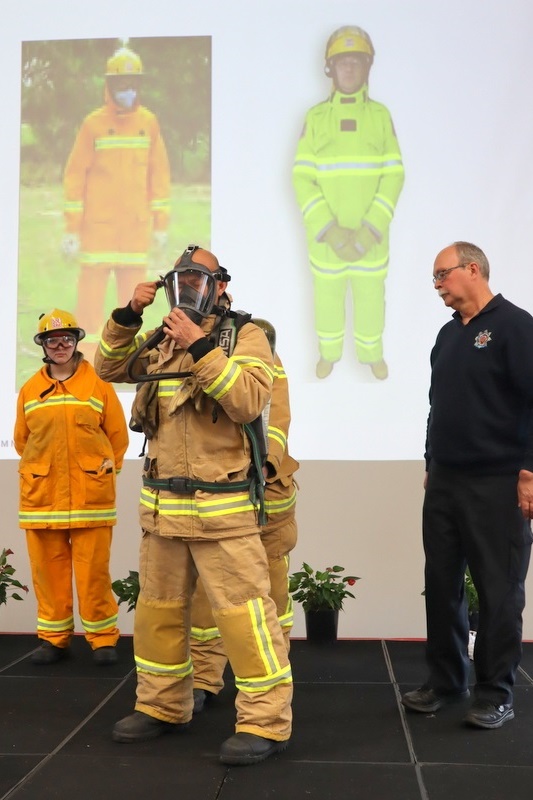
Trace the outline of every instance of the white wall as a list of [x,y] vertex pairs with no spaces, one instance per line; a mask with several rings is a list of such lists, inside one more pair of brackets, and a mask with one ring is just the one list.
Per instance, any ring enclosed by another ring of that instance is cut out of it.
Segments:
[[[347,600],[339,619],[339,636],[350,638],[425,638],[425,623],[423,591],[423,555],[421,541],[421,521],[423,462],[311,462],[303,462],[297,476],[300,486],[298,506],[299,541],[292,557],[292,567],[295,571],[305,559],[313,568],[323,568],[337,563],[362,579],[355,587],[356,600]],[[119,478],[118,524],[115,530],[111,570],[113,579],[124,577],[130,569],[136,569],[139,534],[137,510],[141,466],[140,461],[127,461]],[[12,564],[17,568],[16,577],[32,586],[24,536],[17,524],[18,480],[15,462],[0,462],[0,482],[5,500],[3,510],[4,522],[0,544],[13,550]],[[30,587],[30,593],[23,602],[10,601],[7,606],[0,606],[0,632],[33,632],[35,628],[35,601]],[[533,641],[533,569],[528,578],[528,596],[531,601],[525,611],[524,638]],[[123,633],[132,633],[133,614],[121,607],[119,625]],[[306,636],[301,607],[297,606],[293,636]],[[76,630],[82,632],[78,621]]]

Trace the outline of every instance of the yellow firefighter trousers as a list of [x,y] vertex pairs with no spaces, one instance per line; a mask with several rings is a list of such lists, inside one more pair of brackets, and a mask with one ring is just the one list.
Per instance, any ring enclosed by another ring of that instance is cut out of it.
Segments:
[[26,536],[33,583],[38,605],[38,637],[49,642],[54,646],[63,648],[68,646],[74,630],[72,573],[74,572],[80,618],[85,631],[85,637],[93,649],[106,646],[114,646],[119,638],[117,625],[118,606],[112,591],[109,566],[112,526],[71,529],[26,529]]
[[137,671],[137,700],[135,709],[165,721],[179,723],[188,721],[192,718],[193,697],[192,665],[189,646],[191,601],[197,576],[201,578],[236,679],[237,688],[236,707],[237,712],[236,731],[251,733],[278,741],[288,740],[291,732],[292,677],[287,653],[273,600],[269,596],[270,587],[266,554],[259,534],[214,540],[189,540],[160,536],[144,532],[140,551],[140,592],[135,612],[134,648]]
[[353,312],[353,334],[357,358],[363,364],[370,364],[380,361],[383,357],[383,346],[382,339],[385,321],[385,279],[383,275],[354,275],[350,276],[314,275],[314,289],[315,325],[319,343],[320,356],[327,361],[334,362],[339,361],[342,355],[345,325],[346,290],[351,289]]
[[[198,580],[193,598],[191,617],[192,634],[190,643],[194,674],[194,687],[218,694],[224,685],[223,674],[228,661],[220,634],[216,626],[206,593],[201,580]],[[297,532],[296,522],[293,514],[283,525],[272,528],[268,523],[261,533],[261,539],[267,555],[271,588],[270,595],[275,603],[286,646],[288,653],[290,648],[290,632],[293,624],[292,601],[288,591],[289,554],[296,544]]]

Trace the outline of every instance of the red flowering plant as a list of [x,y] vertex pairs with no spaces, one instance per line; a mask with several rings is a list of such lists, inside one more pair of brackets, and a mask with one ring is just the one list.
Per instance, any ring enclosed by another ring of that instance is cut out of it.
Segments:
[[338,565],[315,571],[304,561],[301,570],[289,576],[289,591],[292,595],[294,600],[301,603],[305,612],[329,609],[342,611],[344,599],[348,597],[355,598],[348,588],[355,585],[359,577],[341,575],[345,568]]
[[3,549],[0,555],[0,604],[6,604],[10,596],[16,600],[24,599],[14,590],[19,589],[27,593],[29,591],[27,586],[22,585],[19,581],[14,578],[15,568],[8,563],[8,557],[14,553],[11,549]]

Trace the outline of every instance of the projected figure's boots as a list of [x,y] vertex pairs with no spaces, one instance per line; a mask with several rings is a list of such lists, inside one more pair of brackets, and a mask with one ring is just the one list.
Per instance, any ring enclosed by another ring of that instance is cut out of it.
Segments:
[[376,362],[369,365],[374,376],[379,380],[383,380],[387,379],[388,375],[388,368],[386,362],[382,359],[378,362]]
[[316,376],[321,379],[325,378],[332,372],[334,364],[321,357],[317,364],[316,369]]

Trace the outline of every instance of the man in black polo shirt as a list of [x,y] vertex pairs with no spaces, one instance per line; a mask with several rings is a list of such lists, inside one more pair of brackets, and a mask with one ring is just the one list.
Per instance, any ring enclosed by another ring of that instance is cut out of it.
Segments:
[[467,606],[464,589],[464,572],[468,563],[480,600],[479,626],[474,653],[476,676],[473,701],[464,721],[478,728],[498,728],[513,718],[513,686],[522,651],[522,613],[525,603],[525,585],[532,540],[530,520],[533,516],[533,316],[489,289],[489,263],[483,251],[468,242],[457,242],[438,253],[433,270],[433,284],[447,307],[454,309],[453,318],[440,331],[431,354],[430,410],[427,429],[425,498],[423,512],[423,537],[426,560],[425,583],[428,679],[421,688],[405,693],[401,701],[410,710],[432,714],[445,704],[467,699],[469,670]]

